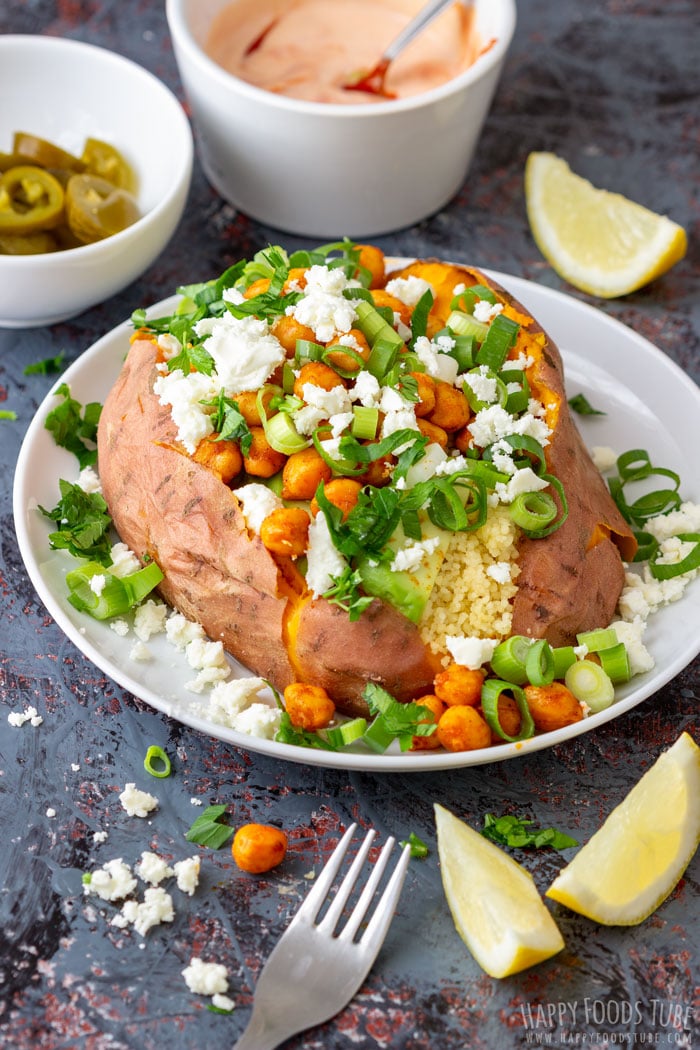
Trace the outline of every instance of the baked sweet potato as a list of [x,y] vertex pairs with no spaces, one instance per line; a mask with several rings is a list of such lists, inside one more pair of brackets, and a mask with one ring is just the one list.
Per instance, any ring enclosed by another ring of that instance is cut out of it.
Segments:
[[[451,552],[445,513],[410,505],[410,496],[431,485],[429,469],[409,484],[412,469],[399,458],[414,438],[416,468],[426,448],[468,469],[484,455],[464,421],[476,418],[459,383],[422,376],[426,364],[404,342],[411,334],[379,313],[342,294],[356,283],[321,265],[318,274],[299,266],[289,278],[277,257],[270,266],[270,278],[245,289],[246,271],[234,275],[239,292],[229,297],[236,324],[250,325],[249,307],[259,298],[265,353],[272,353],[259,387],[267,383],[264,403],[244,385],[260,358],[252,352],[247,373],[229,366],[227,387],[217,376],[225,370],[211,334],[213,322],[184,330],[183,345],[201,351],[172,358],[173,338],[159,339],[163,325],[147,325],[133,341],[120,376],[104,405],[98,433],[98,462],[103,491],[119,535],[141,559],[154,558],[165,575],[159,590],[167,602],[198,623],[244,665],[282,689],[295,679],[324,686],[342,713],[367,713],[362,689],[372,680],[403,702],[430,692],[446,650],[425,634],[423,616],[435,601],[433,583]],[[623,584],[622,558],[633,555],[634,541],[580,439],[567,407],[560,353],[538,325],[508,293],[475,269],[428,260],[386,277],[373,265],[376,302],[408,317],[422,313],[423,346],[436,338],[452,314],[455,288],[476,285],[493,293],[499,311],[518,328],[507,356],[514,363],[525,354],[529,389],[551,431],[538,470],[559,480],[549,497],[557,517],[550,534],[536,539],[517,529],[517,555],[505,633],[521,633],[562,645],[580,631],[609,624]],[[311,584],[311,564],[326,563],[310,546],[306,572],[303,557],[285,557],[268,549],[246,511],[243,488],[254,482],[275,490],[284,463],[305,448],[316,448],[323,466],[313,506],[306,498],[295,503],[335,524],[329,535],[339,549],[325,589]],[[398,505],[391,538],[374,547],[373,533],[343,532],[351,508],[336,508],[323,496],[330,471],[359,479],[360,515]],[[195,374],[211,377],[210,399],[203,410],[209,433],[193,439],[164,392],[163,376],[176,374],[185,382],[209,355],[215,362]],[[368,372],[377,383],[375,436],[350,437],[358,418],[349,395],[359,390],[358,375]],[[243,469],[232,478],[217,472],[215,455],[200,445],[217,440],[238,445]],[[309,353],[337,376],[320,396],[317,383],[292,385]],[[431,312],[396,298],[411,277],[433,292]],[[334,280],[335,310],[313,309],[312,285],[322,279],[327,297]],[[294,317],[300,343],[282,346],[282,318]],[[435,508],[445,499],[455,514],[454,485],[446,469]],[[387,421],[394,411],[394,433],[412,432],[411,441],[393,441]],[[221,406],[234,409],[237,430],[222,421]],[[477,512],[469,505],[462,527],[474,530]],[[284,427],[268,429],[270,420],[285,413]],[[407,587],[396,600],[391,589],[398,580]],[[279,331],[281,352],[275,357],[274,332]],[[264,456],[267,437],[277,458]],[[401,391],[399,403],[380,391]],[[337,446],[323,446],[332,428]],[[399,557],[407,553],[421,556],[404,564]],[[349,439],[339,451],[337,437]]]

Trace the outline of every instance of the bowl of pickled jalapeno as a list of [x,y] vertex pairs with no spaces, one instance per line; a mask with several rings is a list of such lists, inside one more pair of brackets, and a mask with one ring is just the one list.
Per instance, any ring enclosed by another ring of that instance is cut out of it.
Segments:
[[[0,327],[33,327],[63,321],[101,303],[128,287],[151,265],[170,240],[182,216],[191,178],[193,147],[189,122],[179,101],[159,79],[139,65],[110,51],[77,41],[41,36],[4,36],[0,38],[0,94],[12,102],[0,108]],[[38,83],[51,85],[46,93],[35,90]]]

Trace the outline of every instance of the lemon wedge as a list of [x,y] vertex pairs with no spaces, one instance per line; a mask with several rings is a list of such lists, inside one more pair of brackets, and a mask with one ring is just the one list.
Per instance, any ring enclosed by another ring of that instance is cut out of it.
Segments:
[[507,854],[440,805],[435,805],[438,852],[445,895],[457,930],[478,963],[491,977],[500,978],[519,972],[554,955],[565,946],[562,936],[540,895],[530,874]]
[[558,275],[582,291],[605,298],[626,295],[660,276],[684,256],[688,244],[685,230],[665,216],[659,215],[619,194],[596,188],[588,181],[572,172],[565,161],[552,153],[534,152],[528,156],[525,171],[525,194],[529,224],[538,247]]
[[700,840],[700,749],[685,731],[672,747],[661,755],[599,829],[561,872],[545,895],[604,925],[636,925],[651,914],[667,897],[681,878]]

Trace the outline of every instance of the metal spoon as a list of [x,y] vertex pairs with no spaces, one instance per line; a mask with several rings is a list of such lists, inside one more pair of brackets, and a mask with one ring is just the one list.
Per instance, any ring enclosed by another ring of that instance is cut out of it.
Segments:
[[457,0],[429,0],[385,49],[375,66],[368,72],[361,71],[342,86],[346,90],[363,92],[373,94],[389,99],[396,98],[396,95],[386,90],[385,80],[389,67],[403,49],[430,23],[445,9],[453,4]]

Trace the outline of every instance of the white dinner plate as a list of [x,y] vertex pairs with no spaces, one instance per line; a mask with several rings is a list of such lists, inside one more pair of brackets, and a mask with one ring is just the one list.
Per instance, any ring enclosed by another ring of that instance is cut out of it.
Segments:
[[[52,525],[37,508],[52,508],[58,501],[58,479],[77,480],[76,457],[56,446],[44,423],[47,413],[58,401],[51,392],[40,407],[26,434],[18,459],[14,488],[14,517],[20,550],[33,584],[52,617],[79,650],[118,684],[171,718],[234,745],[280,759],[337,768],[383,772],[441,770],[509,759],[559,744],[615,718],[651,696],[685,667],[700,650],[700,580],[693,581],[680,601],[663,609],[650,618],[644,641],[655,660],[655,669],[618,689],[615,705],[574,725],[518,743],[508,743],[473,752],[391,752],[381,755],[362,750],[333,752],[291,746],[238,733],[207,720],[203,715],[207,703],[184,687],[195,676],[181,655],[161,635],[148,641],[154,660],[137,663],[131,656],[135,636],[120,637],[109,626],[77,612],[67,601],[64,575],[76,562],[62,552],[50,552],[47,537]],[[700,389],[666,356],[638,334],[586,304],[562,294],[515,277],[495,272],[491,275],[530,311],[563,351],[568,397],[581,392],[606,415],[576,418],[588,446],[611,446],[618,454],[630,448],[647,448],[655,465],[670,467],[681,475],[683,497],[697,502],[700,497],[697,460],[700,411]],[[61,377],[79,402],[103,401],[120,370],[133,328],[125,321],[94,344]],[[169,314],[176,300],[176,296],[152,307],[152,316]],[[234,676],[249,673],[232,661]]]

